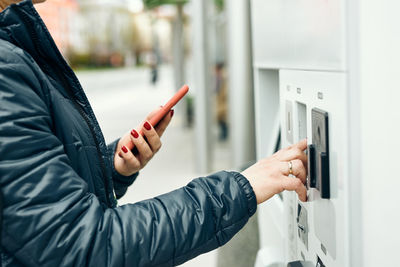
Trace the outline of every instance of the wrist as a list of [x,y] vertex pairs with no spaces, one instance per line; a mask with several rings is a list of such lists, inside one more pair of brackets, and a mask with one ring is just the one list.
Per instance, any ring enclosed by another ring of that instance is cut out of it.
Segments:
[[244,171],[240,174],[247,179],[251,187],[252,188],[256,198],[257,202],[257,204],[259,204],[261,203],[260,196],[259,198],[260,194],[258,191],[258,186],[255,180],[245,171]]

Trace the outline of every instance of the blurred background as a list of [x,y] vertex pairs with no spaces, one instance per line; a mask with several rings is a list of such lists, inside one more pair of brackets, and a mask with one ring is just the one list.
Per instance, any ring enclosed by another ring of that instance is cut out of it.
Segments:
[[[189,84],[190,92],[175,109],[174,119],[162,138],[163,148],[141,173],[140,177],[119,204],[135,202],[164,193],[185,185],[194,178],[221,170],[239,170],[255,160],[254,124],[250,40],[249,8],[245,1],[201,0],[52,0],[36,6],[62,54],[76,72],[90,101],[108,143],[141,124],[149,112],[163,104],[184,84]],[[253,266],[258,248],[257,234],[246,234],[246,231],[257,231],[256,220],[254,216],[249,228],[234,238],[244,240],[230,243],[220,250],[209,253],[188,262],[183,266]],[[225,256],[236,253],[237,257]],[[233,44],[227,48],[227,43]]]

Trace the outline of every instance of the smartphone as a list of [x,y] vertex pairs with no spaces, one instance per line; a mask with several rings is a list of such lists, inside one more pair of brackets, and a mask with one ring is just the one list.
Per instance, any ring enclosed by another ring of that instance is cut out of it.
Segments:
[[185,85],[181,87],[181,89],[163,106],[162,106],[161,110],[154,115],[149,121],[149,122],[153,127],[157,125],[160,120],[179,102],[187,93],[189,91],[189,87],[186,85]]
[[[176,104],[186,95],[189,90],[189,86],[185,85],[180,88],[180,90],[159,110],[154,116],[150,118],[149,123],[154,127],[159,123],[161,119],[165,117]],[[127,146],[134,154],[138,152],[136,148],[132,142],[128,142]],[[143,129],[139,130],[139,134],[143,136]]]

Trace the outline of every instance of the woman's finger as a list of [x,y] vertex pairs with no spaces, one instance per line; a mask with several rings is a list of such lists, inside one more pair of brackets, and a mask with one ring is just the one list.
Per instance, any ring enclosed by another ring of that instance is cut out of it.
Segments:
[[143,125],[143,133],[147,140],[147,142],[149,145],[154,155],[160,148],[161,146],[161,141],[159,136],[155,129],[153,128],[149,122],[145,122]]
[[301,160],[304,166],[306,167],[307,165],[307,156],[304,151],[301,150],[297,147],[292,147],[291,149],[283,151],[280,152],[282,153],[276,154],[275,158],[276,158],[281,161],[287,161],[285,162],[291,161],[297,159]]
[[307,149],[307,139],[304,139],[294,145],[294,147],[300,150],[301,151],[303,151]]
[[174,110],[170,110],[164,117],[155,127],[156,130],[159,136],[160,137],[161,137],[169,124],[174,114]]
[[306,168],[301,160],[297,159],[290,162],[292,162],[293,175],[301,180],[304,185],[306,183],[307,173]]
[[282,176],[282,186],[284,190],[293,191],[295,191],[298,195],[299,199],[304,202],[307,201],[307,192],[306,188],[301,180],[297,178],[293,177]]
[[128,169],[135,169],[135,170],[140,168],[141,164],[140,162],[126,146],[122,146],[121,149],[122,150],[118,152],[118,156],[123,159],[126,165],[128,165],[127,168]]
[[[169,124],[171,120],[174,113],[174,110],[170,110],[160,121],[157,125],[153,125],[159,137],[161,137]],[[162,106],[160,106],[160,107],[152,111],[146,118],[147,121],[151,121],[149,120],[162,109]]]
[[307,139],[304,139],[302,140],[297,143],[291,145],[283,149],[290,149],[297,148],[303,151],[307,149]]
[[153,153],[149,145],[144,138],[144,137],[139,134],[135,129],[132,129],[130,137],[132,142],[138,151],[138,155],[139,159],[143,166],[152,158],[153,154]]
[[[306,182],[306,177],[307,175],[305,167],[302,162],[302,161],[297,159],[287,162],[281,162],[279,163],[279,167],[283,175],[287,176],[290,174],[291,174],[298,178],[304,183]],[[292,173],[290,173],[290,163],[291,161]]]

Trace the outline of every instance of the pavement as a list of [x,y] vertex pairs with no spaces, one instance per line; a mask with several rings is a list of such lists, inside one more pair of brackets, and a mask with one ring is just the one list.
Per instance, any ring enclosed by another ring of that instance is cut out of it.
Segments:
[[[174,93],[172,69],[168,66],[160,68],[160,79],[156,86],[150,85],[150,70],[146,68],[133,68],[91,71],[79,71],[77,75],[90,101],[107,142],[111,142],[140,124],[150,111],[165,103]],[[127,194],[119,201],[119,205],[141,201],[168,192],[185,185],[194,178],[206,175],[195,172],[195,140],[194,129],[185,128],[181,114],[177,113],[167,130],[162,137],[162,148],[141,172],[139,178],[128,190]],[[182,265],[186,267],[213,267],[217,264],[216,250],[198,257]],[[216,157],[214,170],[227,168],[229,160],[229,153],[227,144],[218,144],[216,148]]]

